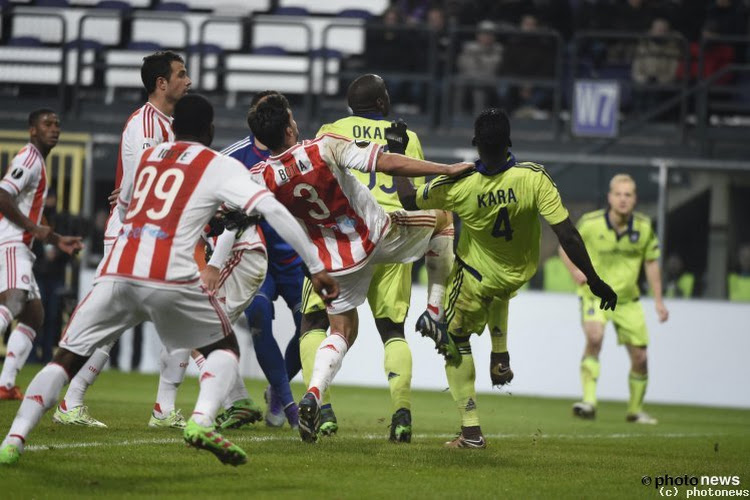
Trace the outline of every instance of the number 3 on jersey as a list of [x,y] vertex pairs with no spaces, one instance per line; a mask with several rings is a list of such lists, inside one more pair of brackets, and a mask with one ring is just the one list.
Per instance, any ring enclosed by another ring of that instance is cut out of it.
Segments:
[[[126,219],[130,219],[138,214],[144,207],[148,198],[148,208],[145,213],[148,218],[153,221],[163,219],[169,212],[184,181],[184,174],[182,170],[177,168],[170,168],[160,173],[154,166],[146,166],[139,171],[134,187],[133,193]],[[153,199],[161,200],[161,206],[157,206]],[[153,198],[148,195],[152,192],[153,187]]]
[[314,219],[319,220],[325,220],[329,218],[331,214],[328,208],[320,198],[316,190],[312,185],[305,183],[300,183],[294,187],[293,193],[295,198],[300,198],[316,206],[317,207],[308,211],[308,215]]
[[512,240],[512,236],[513,230],[510,224],[509,215],[507,207],[502,207],[499,212],[495,221],[491,234],[493,237],[498,238],[504,237],[506,242]]

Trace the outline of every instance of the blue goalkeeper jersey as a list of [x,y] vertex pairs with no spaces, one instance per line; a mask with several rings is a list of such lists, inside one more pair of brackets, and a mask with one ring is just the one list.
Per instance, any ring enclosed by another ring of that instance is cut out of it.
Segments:
[[[301,259],[289,244],[285,242],[271,226],[263,220],[260,224],[261,229],[265,238],[268,253],[269,267],[276,271],[282,272],[286,269],[295,267],[301,263]],[[270,151],[260,149],[255,145],[253,134],[225,148],[221,153],[227,155],[240,161],[249,169],[257,163],[266,159],[270,156]]]

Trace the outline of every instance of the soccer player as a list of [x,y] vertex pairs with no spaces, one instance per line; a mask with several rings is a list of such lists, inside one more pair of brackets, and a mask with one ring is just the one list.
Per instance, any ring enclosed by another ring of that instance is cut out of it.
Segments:
[[31,248],[34,239],[53,245],[70,254],[82,247],[80,237],[60,236],[49,227],[41,224],[42,214],[48,187],[45,161],[49,153],[57,144],[60,133],[60,121],[56,113],[49,109],[39,109],[30,113],[28,118],[30,142],[20,150],[12,160],[5,177],[0,182],[0,334],[2,336],[15,318],[19,321],[9,336],[6,357],[0,375],[0,400],[23,400],[23,394],[15,382],[17,374],[24,365],[33,346],[34,339],[43,324],[44,313],[39,290],[32,269],[35,258]]
[[[141,70],[141,78],[149,100],[128,118],[121,136],[115,184],[116,189],[128,190],[134,181],[134,174],[142,153],[145,149],[174,139],[171,122],[175,103],[188,92],[191,84],[183,59],[175,53],[167,51],[155,53],[144,58]],[[107,426],[90,415],[84,403],[85,394],[89,386],[94,383],[109,358],[109,353],[115,342],[99,347],[94,351],[85,368],[76,374],[59,406],[52,417],[55,422],[63,424],[103,427]],[[160,355],[160,377],[156,401],[148,425],[152,427],[165,427],[184,428],[184,419],[175,406],[177,390],[183,379],[190,353],[178,350],[171,352],[163,349]],[[113,207],[106,227],[104,241],[104,257],[97,270],[98,274],[122,226],[117,211]]]
[[213,452],[222,463],[237,465],[247,462],[246,453],[214,430],[214,417],[237,373],[239,352],[237,340],[226,315],[214,296],[201,287],[193,251],[205,225],[223,203],[232,210],[263,215],[298,252],[307,265],[316,289],[330,299],[338,294],[338,284],[327,274],[314,246],[287,211],[267,190],[252,181],[243,165],[208,148],[213,138],[213,107],[201,95],[187,95],[176,103],[173,124],[177,142],[166,142],[146,150],[135,174],[135,181],[119,194],[124,203],[119,205],[123,226],[104,262],[90,292],[76,308],[53,361],[36,376],[0,449],[0,463],[10,464],[18,461],[28,435],[46,410],[52,407],[60,390],[72,373],[81,368],[96,347],[115,340],[125,330],[142,321],[152,320],[167,350],[197,349],[206,359],[201,371],[198,401],[184,432],[185,441],[191,446]]
[[551,225],[563,247],[586,276],[592,293],[601,299],[601,308],[615,308],[617,297],[610,287],[598,277],[591,263],[582,239],[570,221],[555,184],[541,165],[529,162],[518,162],[508,149],[511,145],[509,118],[502,110],[492,108],[482,112],[475,121],[475,134],[472,144],[477,147],[479,158],[472,169],[457,177],[437,177],[417,191],[404,179],[397,179],[400,200],[406,209],[439,208],[457,213],[462,223],[455,263],[450,276],[445,304],[449,335],[458,346],[461,358],[446,362],[446,373],[452,396],[457,405],[462,422],[461,433],[445,446],[457,448],[485,448],[486,444],[479,423],[475,385],[475,370],[469,338],[472,333],[481,335],[487,326],[491,335],[490,375],[493,385],[502,385],[512,380],[507,345],[509,300],[535,273],[538,263],[540,240],[539,214]]
[[[300,312],[304,272],[302,261],[294,251],[265,221],[260,221],[259,226],[264,238],[268,259],[268,268],[262,285],[245,313],[253,338],[253,346],[260,366],[270,384],[264,393],[267,405],[265,421],[269,427],[281,427],[286,420],[292,428],[298,427],[298,409],[293,397],[289,382],[301,369],[299,348]],[[269,157],[270,151],[252,134],[228,147],[221,152],[242,162],[248,169]],[[274,301],[281,296],[292,312],[296,329],[283,354],[273,334],[272,323],[275,314]],[[225,413],[219,416],[218,421],[223,427],[238,427],[238,417],[245,411],[246,401],[234,401]],[[263,99],[270,95],[278,95],[277,91],[262,91],[253,96],[250,106],[250,111]]]
[[[389,440],[396,442],[410,442],[412,433],[411,394],[412,355],[404,333],[404,323],[410,305],[412,264],[397,263],[376,265],[367,295],[368,302],[384,347],[384,372],[389,385],[393,412]],[[317,135],[332,133],[354,140],[365,140],[386,146],[385,130],[392,124],[386,119],[391,109],[390,97],[383,79],[375,74],[366,74],[355,79],[348,88],[347,101],[353,115],[322,126]],[[444,231],[430,239],[425,263],[439,272],[428,294],[428,309],[419,325],[425,324],[429,318],[435,321],[444,320],[442,299],[445,291],[445,283],[453,263],[453,226],[449,225]],[[323,303],[316,294],[306,293],[303,311],[307,322],[314,322],[319,328],[305,332],[300,341],[304,381],[309,384],[316,352],[326,337],[328,322]],[[363,172],[352,170],[353,175],[368,188],[380,206],[387,212],[403,210],[391,177],[381,172]],[[325,435],[335,433],[339,428],[326,391],[322,403],[320,432]],[[413,158],[425,159],[417,133],[407,130],[408,140],[403,151],[393,151]],[[416,181],[424,185],[424,177]]]
[[[396,211],[388,215],[378,204],[371,192],[349,172],[350,168],[366,172],[374,171],[415,177],[440,173],[455,175],[468,168],[470,164],[443,165],[410,158],[399,154],[383,153],[381,145],[367,141],[352,141],[337,135],[325,134],[314,140],[297,144],[299,134],[296,123],[286,101],[279,96],[267,96],[249,115],[250,127],[256,137],[272,151],[272,157],[250,169],[255,177],[269,187],[301,223],[311,237],[327,270],[338,277],[341,283],[341,295],[326,308],[332,334],[317,349],[308,391],[299,404],[300,416],[299,430],[303,441],[315,442],[319,430],[321,397],[340,367],[344,356],[356,338],[358,329],[357,307],[365,301],[376,263],[412,262],[425,254],[431,239],[451,224],[445,213]],[[406,146],[406,133],[398,138]]]
[[667,321],[669,314],[663,302],[660,270],[658,260],[660,254],[659,243],[648,217],[634,211],[637,199],[635,182],[628,174],[618,174],[611,179],[608,197],[609,208],[584,214],[577,225],[596,267],[617,292],[619,299],[617,310],[609,312],[597,310],[594,306],[594,299],[586,289],[587,278],[575,261],[571,262],[564,248],[559,252],[579,288],[582,323],[586,343],[580,367],[580,373],[583,390],[583,401],[573,404],[573,415],[585,419],[595,419],[597,406],[596,387],[600,369],[599,358],[606,322],[613,321],[619,344],[625,344],[631,361],[629,380],[630,397],[625,421],[642,424],[656,424],[657,420],[643,411],[643,402],[648,381],[647,350],[649,339],[643,309],[639,301],[638,277],[642,265],[653,294],[657,316],[660,322]]

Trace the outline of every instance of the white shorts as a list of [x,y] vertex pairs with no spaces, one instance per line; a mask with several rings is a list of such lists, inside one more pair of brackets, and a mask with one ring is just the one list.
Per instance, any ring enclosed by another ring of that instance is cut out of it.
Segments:
[[0,247],[0,293],[12,289],[18,289],[28,291],[28,301],[42,298],[32,270],[35,259],[33,252],[26,245],[14,245],[13,244]]
[[231,325],[218,300],[205,292],[199,284],[178,286],[166,285],[159,288],[129,280],[104,278],[96,282],[91,290],[77,306],[60,341],[59,346],[81,356],[90,356],[96,348],[115,341],[126,330],[138,324],[149,320],[153,322],[163,344],[171,352],[177,349],[197,349],[214,343],[233,333]]
[[419,259],[425,254],[436,225],[436,218],[432,211],[408,211],[401,210],[390,213],[391,223],[386,233],[380,241],[370,259],[365,266],[354,272],[335,276],[340,286],[340,294],[327,308],[328,314],[340,314],[355,308],[365,302],[373,274],[375,265],[386,263],[406,263],[413,262]]
[[233,325],[248,306],[255,296],[265,278],[267,267],[267,258],[264,250],[250,249],[240,249],[234,251],[222,269],[220,277],[218,297],[223,304],[230,321]]

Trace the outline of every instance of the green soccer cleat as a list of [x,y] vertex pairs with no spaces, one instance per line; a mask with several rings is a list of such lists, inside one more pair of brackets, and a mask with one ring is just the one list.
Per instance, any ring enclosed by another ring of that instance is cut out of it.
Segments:
[[234,402],[230,408],[226,410],[216,418],[217,428],[224,429],[233,429],[241,427],[247,424],[258,422],[263,418],[262,410],[251,398],[239,400]]
[[187,444],[193,447],[211,452],[224,464],[228,464],[236,466],[247,463],[247,455],[242,449],[225,438],[211,427],[202,427],[192,419],[188,421],[184,430],[184,439]]
[[53,422],[64,425],[74,425],[101,428],[107,428],[107,425],[90,416],[87,406],[84,405],[72,408],[67,411],[63,411],[58,405],[52,418]]
[[319,429],[320,433],[325,436],[332,436],[337,433],[339,427],[337,423],[337,419],[333,410],[330,405],[326,405],[320,409],[320,419],[321,423]]
[[436,351],[444,357],[447,365],[457,367],[461,364],[462,358],[454,341],[447,331],[447,323],[443,321],[435,321],[430,315],[429,311],[425,311],[418,319],[416,325],[416,331],[420,333],[423,337],[428,337],[435,342]]
[[161,419],[156,417],[153,412],[148,423],[148,427],[153,428],[171,428],[184,429],[186,425],[185,419],[179,410],[172,410],[167,417]]
[[409,409],[401,408],[393,414],[390,429],[390,441],[410,443],[412,434],[411,413]]
[[8,444],[1,448],[0,449],[0,464],[9,465],[14,464],[20,460],[21,452],[17,445]]

